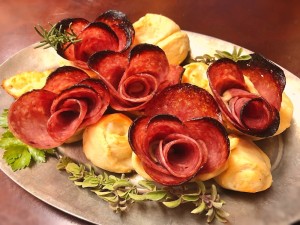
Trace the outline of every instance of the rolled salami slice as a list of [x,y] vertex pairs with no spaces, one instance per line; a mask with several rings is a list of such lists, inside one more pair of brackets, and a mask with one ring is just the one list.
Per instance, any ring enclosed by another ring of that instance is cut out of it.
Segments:
[[127,50],[131,45],[133,43],[134,37],[135,32],[132,24],[128,19],[126,15],[122,12],[114,10],[108,10],[96,18],[95,22],[102,22],[110,26],[114,32],[115,32],[118,37],[119,41],[119,46],[118,51],[121,52]]
[[225,163],[228,157],[229,151],[229,141],[225,130],[221,124],[215,119],[207,117],[199,118],[184,122],[175,116],[164,114],[166,115],[156,115],[152,117],[140,117],[134,121],[129,130],[129,141],[134,152],[138,156],[142,163],[143,168],[150,177],[157,182],[164,185],[177,185],[182,184],[201,172],[205,173],[220,169]]
[[[234,127],[243,133],[253,136],[262,137],[266,137],[271,136],[276,133],[280,122],[279,113],[282,92],[285,84],[285,78],[282,70],[256,54],[254,54],[252,59],[244,62],[236,63],[229,59],[221,59],[212,64],[208,69],[207,73],[210,86],[214,96],[221,110],[228,121],[233,124]],[[251,93],[247,86],[243,75],[247,76],[253,84],[258,93]]]
[[[71,33],[75,33],[77,37],[81,32],[89,23],[90,22],[83,18],[66,18],[68,19],[64,19],[57,23],[55,27],[63,33],[64,32]],[[74,50],[74,45],[70,43],[65,43],[65,44],[57,46],[57,53],[64,58],[69,60],[72,61],[76,61]]]
[[42,89],[47,90],[58,94],[63,90],[72,86],[75,84],[77,84],[83,80],[89,78],[88,74],[86,73],[82,70],[75,67],[69,66],[64,66],[58,68],[49,75],[46,82],[45,86]]
[[205,90],[197,86],[186,83],[180,83],[166,88],[156,95],[147,105],[144,111],[145,115],[152,116],[159,114],[171,114],[181,119],[182,121],[186,121],[195,118],[206,117],[210,117],[215,119],[221,122],[221,113],[215,100],[212,95]]
[[47,149],[59,146],[62,142],[57,141],[52,138],[49,134],[47,130],[47,124],[48,120],[51,115],[50,109],[53,101],[57,95],[53,93],[46,90],[35,90],[26,93],[20,97],[13,103],[9,109],[8,116],[8,120],[9,130],[19,139],[30,146],[42,149]]
[[123,75],[128,66],[128,57],[121,53],[116,52],[112,51],[103,51],[95,53],[93,56],[91,56],[88,62],[89,67],[94,71],[96,71],[100,78],[105,81],[108,86],[110,86],[110,89],[118,89],[118,86]]
[[183,70],[182,66],[173,66],[169,64],[165,54],[159,47],[147,44],[141,44],[136,46],[131,50],[129,59],[122,54],[109,51],[94,54],[89,60],[88,63],[89,67],[98,74],[100,79],[103,79],[110,90],[111,98],[111,107],[116,110],[125,111],[142,110],[150,99],[151,100],[153,96],[164,88],[174,84],[179,83]]
[[244,75],[247,76],[254,85],[259,94],[278,110],[280,110],[281,103],[282,99],[282,94],[284,90],[286,83],[286,78],[284,73],[282,69],[269,60],[258,54],[253,53],[255,54],[251,54],[251,59],[247,61],[238,61],[238,65]]
[[80,61],[87,62],[90,56],[95,53],[99,51],[110,50],[114,51],[118,51],[119,41],[118,43],[118,38],[113,30],[107,25],[103,23],[99,22],[93,22],[95,23],[91,23],[80,33],[78,37],[82,41],[75,43],[74,48],[75,58]]

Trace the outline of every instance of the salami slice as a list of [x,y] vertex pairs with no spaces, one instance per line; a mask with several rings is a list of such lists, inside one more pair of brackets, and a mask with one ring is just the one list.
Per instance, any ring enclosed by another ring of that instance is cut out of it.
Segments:
[[[65,32],[68,33],[73,33],[77,35],[78,36],[81,32],[89,23],[90,22],[83,18],[66,18],[68,19],[64,19],[57,23],[55,27],[63,33]],[[71,61],[75,61],[76,60],[74,50],[74,45],[70,43],[65,43],[65,44],[57,46],[57,53],[64,58],[65,58]]]
[[47,124],[48,120],[51,115],[50,110],[52,102],[56,98],[56,94],[45,90],[35,90],[30,92],[26,93],[17,99],[11,106],[8,113],[8,118],[9,130],[19,139],[25,143],[33,147],[44,149],[52,148],[60,145],[62,142],[57,141],[52,138],[47,131]]
[[99,76],[102,80],[106,81],[106,84],[112,87],[109,89],[118,89],[118,86],[123,75],[128,65],[128,58],[124,54],[116,52],[110,51],[103,51],[95,53],[90,59],[89,58],[88,64],[90,68],[91,69],[97,72]]
[[102,22],[110,26],[114,32],[115,32],[118,37],[119,41],[119,46],[118,51],[121,52],[127,50],[131,45],[133,41],[135,32],[132,24],[128,19],[126,15],[122,12],[114,10],[108,10],[96,18],[95,22]]
[[110,102],[110,98],[109,91],[105,84],[102,80],[96,79],[90,79],[92,78],[81,81],[79,84],[84,85],[94,90],[97,95],[97,97],[94,102],[89,100],[88,111],[83,122],[80,127],[82,127],[82,128],[95,123],[100,119],[105,112]]
[[284,90],[286,82],[286,78],[284,73],[282,69],[269,60],[258,54],[252,54],[250,60],[246,61],[239,61],[238,63],[239,67],[244,75],[248,77],[254,85],[259,94],[278,110],[280,110],[281,103],[283,90]]
[[129,59],[122,54],[109,51],[94,54],[89,60],[88,63],[89,67],[99,75],[99,78],[103,79],[110,90],[111,98],[111,107],[116,110],[125,111],[142,110],[150,99],[151,100],[155,94],[162,90],[162,89],[174,84],[179,83],[183,70],[182,66],[173,66],[169,64],[165,54],[159,47],[147,44],[141,44],[136,46],[131,50]]
[[109,50],[116,51],[118,50],[118,38],[113,30],[107,25],[103,23],[99,22],[93,22],[95,23],[90,23],[78,36],[81,41],[76,43],[74,47],[75,58],[80,61],[87,62],[90,56],[95,53],[99,51]]
[[215,119],[207,117],[199,118],[183,122],[177,117],[170,115],[156,115],[152,117],[141,117],[135,120],[129,130],[129,139],[132,149],[141,161],[144,169],[149,176],[158,183],[165,185],[178,185],[189,180],[200,172],[205,173],[220,169],[225,163],[229,154],[229,141],[225,130],[221,124]]
[[78,83],[85,79],[89,78],[88,74],[86,73],[82,70],[75,67],[69,66],[64,66],[58,68],[49,75],[47,79],[46,83],[43,89],[46,90],[59,94],[61,91]]
[[204,116],[213,118],[221,122],[221,113],[219,109],[217,104],[212,95],[205,90],[194,85],[186,83],[181,83],[169,87],[165,89],[155,96],[147,105],[144,111],[145,115],[152,116],[158,114],[171,114],[178,117],[183,121],[186,121],[195,118],[205,117]]
[[[221,59],[212,64],[209,68],[207,73],[211,89],[217,102],[224,115],[227,119],[230,122],[240,131],[246,134],[259,137],[266,137],[271,136],[276,133],[280,121],[278,109],[280,107],[281,99],[281,95],[284,87],[285,81],[284,75],[279,68],[275,68],[273,63],[270,67],[269,62],[265,61],[261,62],[262,58],[254,54],[252,60],[241,63],[236,63],[228,59]],[[248,88],[244,79],[243,75],[248,76],[253,83],[258,93],[251,93]],[[266,86],[263,89],[260,82]]]

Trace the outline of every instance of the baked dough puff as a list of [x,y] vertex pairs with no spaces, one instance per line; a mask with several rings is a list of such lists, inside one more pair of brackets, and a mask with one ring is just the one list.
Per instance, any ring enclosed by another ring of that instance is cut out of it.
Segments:
[[115,113],[103,116],[97,123],[90,126],[85,129],[83,136],[83,149],[84,153],[88,159],[92,162],[92,164],[100,168],[111,172],[120,173],[130,173],[133,169],[131,161],[132,153],[131,147],[128,142],[128,129],[132,122],[130,118],[120,113]]
[[148,13],[133,24],[135,31],[135,37],[133,45],[145,43],[156,45],[160,47],[165,53],[167,57],[170,64],[175,65],[179,65],[187,56],[190,49],[190,44],[188,36],[186,32],[182,31],[178,25],[172,20],[167,17],[158,14],[154,14]]
[[266,190],[271,186],[272,182],[271,167],[270,160],[266,154],[257,146],[250,140],[238,138],[238,142],[235,146],[231,151],[228,161],[228,168],[222,173],[214,178],[217,183],[224,188],[236,191],[254,193]]

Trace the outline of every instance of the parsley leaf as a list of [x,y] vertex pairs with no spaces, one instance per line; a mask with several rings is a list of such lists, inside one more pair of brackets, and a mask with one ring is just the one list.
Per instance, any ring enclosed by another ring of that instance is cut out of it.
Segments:
[[50,149],[44,150],[31,147],[27,145],[18,139],[10,132],[8,128],[8,124],[7,120],[8,110],[4,110],[0,117],[0,126],[5,129],[4,133],[1,135],[0,142],[0,148],[4,149],[3,158],[6,162],[12,169],[14,171],[18,170],[23,169],[31,165],[32,162],[38,162],[36,163],[46,162],[46,154],[52,154],[56,151],[54,149]]

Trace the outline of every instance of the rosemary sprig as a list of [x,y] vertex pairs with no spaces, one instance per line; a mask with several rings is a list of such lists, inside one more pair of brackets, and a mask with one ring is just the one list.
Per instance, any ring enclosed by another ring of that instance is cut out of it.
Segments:
[[43,39],[38,46],[34,47],[37,48],[44,47],[44,49],[52,47],[56,50],[58,49],[58,46],[63,46],[64,44],[68,44],[64,49],[64,50],[68,48],[70,45],[75,43],[81,41],[71,28],[72,23],[70,23],[69,28],[70,32],[64,29],[62,29],[62,25],[61,25],[57,27],[57,23],[53,25],[49,23],[51,27],[49,31],[44,28],[40,25],[34,27],[35,30]]
[[209,65],[216,61],[217,59],[226,58],[230,59],[236,62],[242,60],[247,60],[251,59],[251,55],[242,55],[243,49],[244,48],[241,48],[237,49],[235,45],[232,52],[232,53],[225,51],[216,50],[214,56],[208,55],[210,54],[205,54],[201,56],[197,56],[193,59],[191,59],[191,62],[202,62],[208,65]]
[[212,222],[215,218],[222,222],[227,222],[228,213],[223,210],[222,208],[225,203],[217,192],[216,186],[212,185],[210,189],[206,188],[203,182],[190,182],[179,186],[173,187],[157,186],[153,181],[142,180],[135,184],[128,178],[126,178],[124,174],[119,177],[105,173],[97,175],[92,168],[87,167],[82,164],[73,163],[69,158],[62,157],[57,164],[57,168],[65,171],[70,174],[69,179],[74,182],[74,184],[83,188],[88,188],[99,197],[109,203],[110,207],[116,212],[122,212],[128,209],[128,206],[135,202],[151,201],[160,202],[168,208],[174,208],[185,203],[191,203],[195,205],[195,208],[190,212],[194,214],[199,214],[206,213],[207,218],[207,222]]

